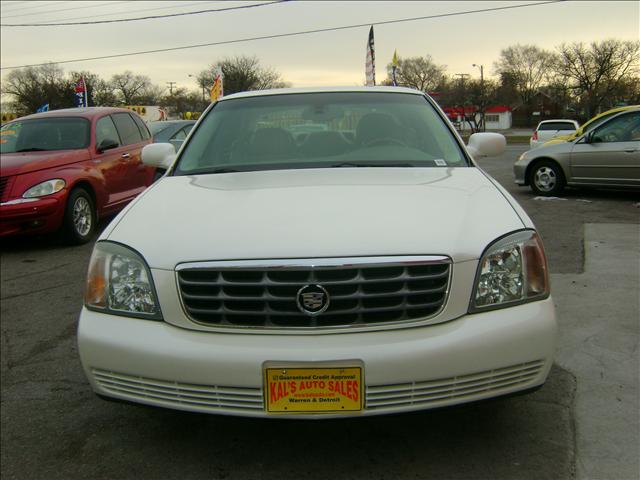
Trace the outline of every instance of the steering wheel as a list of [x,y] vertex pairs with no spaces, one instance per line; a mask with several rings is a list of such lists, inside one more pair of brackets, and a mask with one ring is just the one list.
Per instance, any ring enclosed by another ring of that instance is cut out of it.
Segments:
[[400,146],[407,147],[407,144],[398,139],[391,137],[381,137],[364,143],[364,147],[371,147],[381,145],[396,145]]

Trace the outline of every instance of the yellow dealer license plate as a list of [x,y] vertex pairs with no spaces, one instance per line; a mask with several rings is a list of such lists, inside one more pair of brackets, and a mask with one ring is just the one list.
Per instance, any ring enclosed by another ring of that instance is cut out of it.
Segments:
[[266,410],[270,413],[326,413],[357,412],[363,409],[363,397],[362,366],[318,366],[303,367],[299,365],[295,366],[276,366],[264,365],[264,390]]

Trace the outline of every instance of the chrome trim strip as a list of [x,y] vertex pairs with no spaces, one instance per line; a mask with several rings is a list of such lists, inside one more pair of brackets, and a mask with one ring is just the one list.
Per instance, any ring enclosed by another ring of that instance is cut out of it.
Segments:
[[452,263],[451,257],[439,255],[430,255],[428,256],[389,256],[367,257],[344,257],[284,259],[220,261],[191,262],[178,264],[175,268],[176,272],[189,269],[270,269],[302,267],[307,268],[311,267],[334,268],[349,268],[365,264],[370,267],[383,266],[383,267],[404,266],[414,264],[418,265]]
[[6,206],[33,202],[37,201],[41,199],[41,197],[34,197],[32,198],[22,198],[0,203],[0,206]]

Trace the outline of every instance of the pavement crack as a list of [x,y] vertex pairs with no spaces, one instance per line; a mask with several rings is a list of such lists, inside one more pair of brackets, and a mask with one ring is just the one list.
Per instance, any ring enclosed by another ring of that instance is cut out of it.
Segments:
[[72,263],[65,263],[63,264],[54,266],[50,268],[34,272],[27,273],[10,278],[7,278],[5,281],[9,282],[12,281],[31,276],[49,272],[52,271],[72,265]]
[[52,286],[42,288],[12,295],[8,295],[0,298],[0,300],[7,300],[26,296],[41,292],[58,288],[70,285],[76,284],[75,280],[74,282],[68,282]]

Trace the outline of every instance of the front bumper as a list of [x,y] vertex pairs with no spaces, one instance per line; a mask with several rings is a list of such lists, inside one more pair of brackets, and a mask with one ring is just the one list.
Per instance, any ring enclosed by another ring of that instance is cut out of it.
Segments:
[[29,199],[18,199],[5,202],[0,204],[0,236],[5,236],[17,234],[36,233],[43,233],[57,230],[61,225],[64,214],[65,203],[65,197],[58,195],[51,195],[51,196]]
[[515,183],[521,186],[527,185],[526,171],[530,161],[524,161],[518,160],[514,165],[514,169]]
[[365,403],[362,412],[347,414],[294,414],[287,418],[328,418],[336,416],[363,416],[421,410],[475,401],[531,389],[543,384],[552,365],[557,326],[552,298],[541,301],[463,317],[446,323],[400,330],[322,335],[299,335],[230,334],[190,331],[166,323],[107,315],[83,309],[78,328],[79,351],[85,373],[95,392],[99,395],[151,405],[190,411],[259,417],[276,416],[265,411],[263,404],[263,362],[317,362],[354,361],[364,365]]

